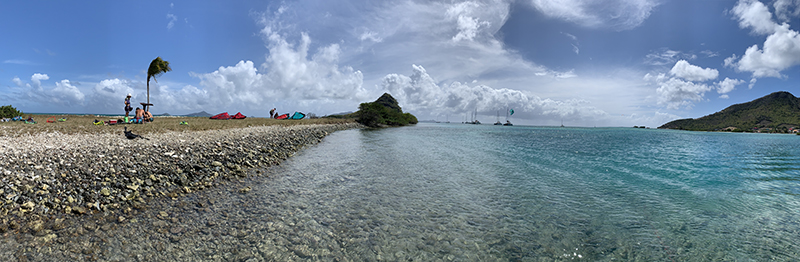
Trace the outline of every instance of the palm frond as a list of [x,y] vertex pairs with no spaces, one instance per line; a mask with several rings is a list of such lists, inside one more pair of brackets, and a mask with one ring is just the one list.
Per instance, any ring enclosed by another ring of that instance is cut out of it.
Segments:
[[155,80],[155,77],[172,70],[169,65],[169,62],[161,59],[162,58],[158,57],[154,59],[153,59],[149,66],[147,76],[148,83],[151,77]]

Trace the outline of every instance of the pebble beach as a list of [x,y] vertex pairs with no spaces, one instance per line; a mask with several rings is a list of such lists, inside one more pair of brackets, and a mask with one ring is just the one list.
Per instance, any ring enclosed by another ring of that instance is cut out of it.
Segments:
[[[186,195],[212,188],[221,183],[235,183],[246,176],[261,175],[258,169],[277,165],[305,146],[314,144],[333,131],[363,127],[355,123],[283,126],[260,126],[218,130],[153,133],[134,139],[127,139],[123,133],[71,134],[52,132],[16,137],[0,136],[0,236],[21,246],[28,242],[42,244],[58,241],[59,234],[81,235],[82,231],[99,229],[124,224],[154,204],[173,201]],[[4,246],[0,250],[0,258],[24,260],[30,253]],[[99,221],[88,228],[75,229],[73,225],[82,220]],[[249,187],[243,185],[237,189],[246,194]],[[203,204],[192,205],[202,208]]]

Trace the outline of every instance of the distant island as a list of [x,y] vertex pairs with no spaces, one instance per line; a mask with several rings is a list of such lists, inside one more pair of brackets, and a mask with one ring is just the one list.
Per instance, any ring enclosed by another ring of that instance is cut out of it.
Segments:
[[402,126],[418,123],[417,117],[409,113],[404,113],[395,98],[387,93],[385,93],[374,102],[361,103],[357,112],[343,114],[329,115],[324,118],[355,119],[356,122],[369,127],[379,127]]
[[204,111],[199,112],[193,113],[192,113],[185,116],[192,117],[209,117],[213,116],[213,115]]
[[783,91],[776,92],[746,103],[732,105],[719,112],[696,119],[683,119],[675,120],[658,127],[660,129],[672,129],[698,131],[715,131],[748,132],[791,133],[796,132],[800,125],[800,99],[788,92]]

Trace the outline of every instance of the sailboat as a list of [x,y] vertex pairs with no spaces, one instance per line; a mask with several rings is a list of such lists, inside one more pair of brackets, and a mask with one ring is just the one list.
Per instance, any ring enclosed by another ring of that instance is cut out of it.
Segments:
[[477,108],[473,114],[473,120],[470,122],[467,123],[471,124],[480,124],[482,123],[478,120],[477,119]]
[[[514,112],[514,110],[512,109],[507,109],[506,123],[502,125],[507,126],[513,126],[513,125],[508,119],[509,115],[509,111],[512,116]],[[498,122],[499,124],[499,121]]]
[[497,111],[497,122],[493,124],[496,125],[503,125],[499,120],[499,111]]

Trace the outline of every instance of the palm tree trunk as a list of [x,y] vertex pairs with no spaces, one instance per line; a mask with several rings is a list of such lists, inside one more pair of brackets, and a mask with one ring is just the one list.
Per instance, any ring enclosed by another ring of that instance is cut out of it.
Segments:
[[147,104],[149,104],[149,79],[147,82]]

